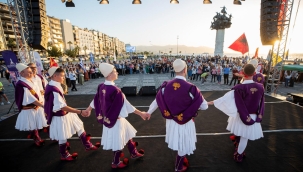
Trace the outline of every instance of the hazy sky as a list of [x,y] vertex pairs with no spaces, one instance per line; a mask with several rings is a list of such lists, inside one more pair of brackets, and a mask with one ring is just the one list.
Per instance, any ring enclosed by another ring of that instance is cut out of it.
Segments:
[[[85,28],[98,30],[110,36],[116,37],[125,42],[135,46],[142,45],[177,45],[177,35],[179,35],[179,45],[196,46],[206,46],[214,48],[216,31],[209,28],[214,15],[222,9],[220,7],[226,6],[228,14],[233,15],[231,28],[225,30],[225,34],[224,51],[238,53],[229,49],[228,46],[234,42],[243,33],[245,33],[249,44],[250,54],[254,54],[256,48],[259,47],[259,53],[267,53],[271,46],[262,46],[260,39],[260,4],[261,0],[250,0],[242,1],[242,6],[233,5],[233,0],[212,0],[213,5],[204,5],[202,0],[179,0],[180,4],[176,5],[170,4],[170,0],[142,0],[142,5],[133,5],[131,0],[109,0],[110,5],[100,5],[98,0],[73,0],[76,6],[75,8],[66,8],[64,4],[59,0],[45,0],[48,15],[63,19],[69,19],[73,25]],[[289,36],[291,39],[289,47],[291,53],[303,53],[302,39],[303,23],[303,1],[300,5],[298,15],[294,29],[293,24],[299,0],[295,0],[292,17],[292,22],[290,27]],[[5,2],[7,0],[0,0]]]

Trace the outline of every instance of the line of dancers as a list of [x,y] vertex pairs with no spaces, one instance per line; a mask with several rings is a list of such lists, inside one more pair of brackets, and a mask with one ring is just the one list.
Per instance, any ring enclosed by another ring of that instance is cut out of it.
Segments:
[[[257,64],[253,62],[244,66],[244,81],[240,84],[234,87],[222,97],[213,101],[206,101],[198,88],[194,85],[186,81],[187,67],[185,61],[178,59],[173,62],[173,65],[176,75],[173,80],[164,82],[160,87],[155,99],[151,104],[147,112],[143,112],[135,108],[126,98],[121,89],[116,86],[114,81],[118,79],[118,73],[113,65],[106,63],[101,63],[99,66],[101,72],[105,78],[105,82],[99,85],[95,96],[88,107],[84,110],[75,109],[67,105],[61,85],[65,78],[64,70],[56,67],[51,67],[48,71],[51,78],[50,82],[41,76],[37,74],[36,64],[32,63],[25,65],[19,62],[16,66],[22,78],[16,83],[15,97],[16,103],[20,112],[18,116],[15,128],[21,131],[29,131],[28,138],[32,138],[37,146],[43,146],[45,142],[39,136],[38,130],[43,129],[48,133],[51,140],[58,142],[61,161],[74,161],[78,156],[77,152],[69,153],[70,145],[67,140],[77,133],[86,151],[95,151],[102,145],[104,150],[111,150],[113,153],[111,168],[125,168],[129,161],[121,150],[126,146],[132,159],[142,158],[145,153],[143,149],[137,150],[138,143],[133,140],[136,135],[136,130],[126,119],[131,112],[139,116],[144,120],[149,120],[155,110],[159,108],[162,115],[166,120],[166,132],[165,141],[170,149],[177,151],[175,163],[175,171],[186,171],[189,166],[189,162],[186,156],[192,154],[196,148],[197,139],[194,118],[197,117],[199,110],[207,110],[209,105],[213,105],[224,113],[229,116],[227,128],[233,135],[230,140],[234,141],[235,149],[233,156],[236,162],[242,162],[245,157],[245,149],[249,140],[255,140],[263,137],[262,129],[260,124],[262,120],[264,109],[264,90],[263,85],[253,80],[256,73]],[[97,120],[103,127],[101,143],[92,144],[90,141],[90,134],[87,134],[84,128],[83,123],[78,116],[89,117],[92,109],[95,109],[95,116]]]

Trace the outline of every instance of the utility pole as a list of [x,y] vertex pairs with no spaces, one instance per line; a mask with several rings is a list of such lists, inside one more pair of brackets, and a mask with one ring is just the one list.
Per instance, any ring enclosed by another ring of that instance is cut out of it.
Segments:
[[179,36],[177,34],[177,58],[178,56],[178,42]]

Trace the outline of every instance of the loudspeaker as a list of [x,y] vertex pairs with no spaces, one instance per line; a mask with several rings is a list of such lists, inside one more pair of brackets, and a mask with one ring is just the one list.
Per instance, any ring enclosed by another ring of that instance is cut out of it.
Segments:
[[46,11],[45,0],[26,0],[30,10],[31,14],[29,14],[29,19],[32,20],[32,26],[31,24],[30,28],[32,35],[32,36],[29,42],[29,44],[32,48],[37,49],[47,49],[48,37],[49,24],[48,26]]
[[143,86],[140,88],[139,95],[145,96],[146,95],[156,95],[157,91],[156,92],[156,87],[154,86]]
[[132,96],[136,96],[137,94],[137,87],[135,86],[130,86],[126,87],[123,87],[121,88],[122,92],[126,95]]
[[278,40],[279,40],[281,29],[279,28],[284,27],[278,23],[281,5],[281,2],[280,2],[276,0],[261,0],[261,4],[260,21],[260,34],[262,45],[274,45],[275,41]]

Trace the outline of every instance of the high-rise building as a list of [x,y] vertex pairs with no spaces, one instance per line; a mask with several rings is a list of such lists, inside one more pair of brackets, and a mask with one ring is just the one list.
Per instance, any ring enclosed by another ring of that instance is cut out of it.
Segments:
[[74,49],[75,46],[74,41],[73,28],[70,21],[67,19],[63,20],[60,20],[61,25],[62,35],[63,40],[64,50],[70,49]]
[[[0,2],[0,25],[1,23],[0,30],[0,50],[11,49],[13,48],[6,45],[10,42],[15,46],[13,49],[14,51],[18,51],[16,39],[12,23],[12,20],[17,20],[16,14],[14,10],[12,12],[12,17],[14,18],[11,18],[8,5]],[[22,46],[21,36],[19,35],[18,37],[18,29],[17,31],[16,29],[19,46]]]
[[62,34],[61,23],[60,24],[60,19],[50,16],[48,16],[49,26],[49,38],[48,42],[53,46],[55,46],[61,50],[63,52],[65,48],[64,45]]
[[75,43],[76,41],[76,46],[78,46],[80,48],[79,53],[79,55],[83,55],[88,56],[89,53],[94,53],[94,40],[92,32],[91,32],[86,28],[82,29],[76,26],[73,26],[74,38]]

